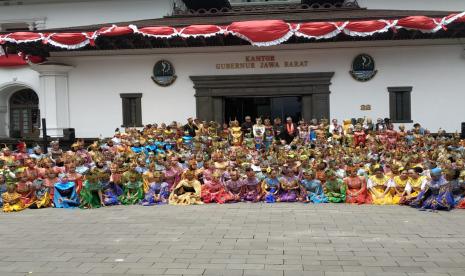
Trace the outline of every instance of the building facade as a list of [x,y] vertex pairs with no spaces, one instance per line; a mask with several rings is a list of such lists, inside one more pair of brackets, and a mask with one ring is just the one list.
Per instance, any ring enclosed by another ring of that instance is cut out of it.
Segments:
[[[465,68],[464,48],[461,28],[449,32],[448,36],[409,33],[408,39],[397,39],[389,32],[381,39],[335,39],[304,43],[289,43],[268,47],[255,47],[246,42],[217,45],[208,41],[197,46],[197,41],[174,41],[167,47],[138,47],[140,41],[106,41],[114,47],[107,48],[99,41],[99,49],[92,48],[72,51],[47,48],[47,63],[16,67],[0,67],[0,137],[18,137],[39,135],[40,118],[46,118],[50,134],[60,136],[64,128],[74,128],[78,137],[110,136],[117,127],[176,121],[183,121],[188,117],[225,122],[235,119],[241,120],[244,115],[275,117],[291,116],[296,119],[329,118],[345,119],[356,118],[389,118],[396,123],[409,124],[417,121],[434,132],[441,128],[451,132],[458,131],[465,118],[465,110],[460,106],[465,98],[463,91]],[[182,13],[189,9],[189,1],[116,1],[70,1],[38,1],[33,5],[11,5],[0,8],[0,26],[19,27],[25,22],[30,30],[65,32],[94,29],[120,22],[153,25],[163,22],[190,25],[213,20],[220,23],[230,16],[255,19],[264,17],[263,12],[249,15],[246,10],[236,11],[242,7],[257,7],[256,3],[231,2],[227,16]],[[460,1],[425,1],[420,5],[415,1],[391,1],[366,0],[358,2],[358,8],[348,10],[325,8],[335,18],[356,16],[358,21],[362,17],[394,14],[421,15],[449,14],[465,10],[465,4]],[[172,85],[160,86],[154,82],[156,63],[162,61],[167,61],[176,77]],[[355,79],[352,71],[358,57],[374,64],[372,78],[365,81]],[[276,17],[303,19],[321,15],[321,11],[309,11],[277,13]],[[275,5],[301,5],[300,1],[275,1],[259,3],[265,7]],[[274,19],[273,13],[265,13],[267,19]],[[43,46],[35,46],[31,53]],[[71,13],[86,15],[74,17]]]

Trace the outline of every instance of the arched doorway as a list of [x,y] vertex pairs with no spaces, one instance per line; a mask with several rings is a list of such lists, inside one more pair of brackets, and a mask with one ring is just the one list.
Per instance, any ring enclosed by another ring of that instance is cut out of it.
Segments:
[[31,89],[23,89],[13,93],[10,98],[9,103],[10,125],[10,137],[14,138],[33,137],[38,137],[40,133],[40,122],[39,99],[36,93]]

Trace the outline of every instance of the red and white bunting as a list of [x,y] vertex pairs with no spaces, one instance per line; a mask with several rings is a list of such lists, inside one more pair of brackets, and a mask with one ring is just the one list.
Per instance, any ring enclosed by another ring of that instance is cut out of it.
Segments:
[[442,18],[434,18],[423,16],[411,16],[396,20],[374,20],[335,22],[307,22],[291,24],[281,20],[263,20],[235,22],[227,26],[207,25],[193,25],[177,29],[169,26],[156,26],[139,28],[135,25],[123,26],[114,25],[91,32],[61,33],[49,33],[19,32],[0,35],[0,44],[9,43],[17,44],[39,42],[70,50],[80,49],[88,45],[94,46],[94,41],[101,36],[112,37],[132,35],[137,34],[152,38],[167,39],[176,37],[189,38],[233,35],[249,42],[254,46],[271,46],[283,43],[293,36],[316,40],[332,38],[342,33],[349,36],[358,37],[364,37],[399,29],[416,30],[427,33],[433,33],[443,30],[447,30],[447,25],[456,22],[465,23],[465,12],[452,14]]

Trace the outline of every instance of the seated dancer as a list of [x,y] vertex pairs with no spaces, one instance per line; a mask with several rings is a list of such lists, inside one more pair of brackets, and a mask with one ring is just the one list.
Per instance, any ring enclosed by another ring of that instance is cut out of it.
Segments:
[[54,190],[54,186],[59,180],[57,176],[57,170],[54,169],[56,168],[50,168],[46,170],[46,174],[43,180],[44,180],[44,185],[48,188],[49,198],[50,196],[50,201],[53,201]]
[[414,167],[413,169],[409,169],[408,172],[409,176],[409,180],[405,188],[405,193],[399,204],[404,205],[409,205],[418,195],[422,190],[424,190],[427,184],[427,179],[426,177],[421,175],[423,173],[423,169],[420,167]]
[[444,177],[441,168],[435,168],[430,171],[431,179],[427,183],[425,189],[420,192],[416,199],[411,202],[410,206],[424,210],[428,209],[432,211],[443,210],[448,210],[452,209],[454,204],[450,186],[449,181],[455,176],[455,171],[451,170],[447,171],[446,177]]
[[49,187],[45,185],[45,182],[40,178],[36,178],[32,183],[36,199],[35,202],[30,205],[29,208],[34,209],[46,208],[51,206],[52,205],[52,201],[50,197]]
[[219,204],[222,204],[234,201],[234,195],[226,190],[220,178],[221,177],[220,172],[216,171],[212,176],[211,180],[206,181],[202,187],[201,196],[204,203],[211,203],[215,202]]
[[391,182],[394,186],[392,190],[393,192],[393,204],[399,204],[403,203],[405,195],[407,194],[406,187],[408,186],[409,178],[408,170],[404,169],[405,168],[400,168],[399,170],[400,174],[393,177]]
[[393,185],[391,179],[385,175],[382,167],[378,166],[373,169],[374,175],[370,176],[368,180],[367,187],[371,196],[373,204],[378,205],[386,205],[393,204],[393,199],[391,194],[391,190]]
[[237,170],[233,170],[229,173],[230,179],[226,181],[225,186],[226,191],[230,192],[233,196],[235,202],[242,200],[241,199],[241,194],[243,182],[240,178],[240,174]]
[[341,203],[345,202],[346,196],[346,187],[342,179],[338,178],[336,174],[333,170],[330,169],[325,172],[326,180],[326,182],[324,188],[326,198],[327,196],[328,202],[335,203]]
[[465,194],[465,183],[463,182],[459,179],[460,175],[460,170],[457,169],[453,170],[451,168],[450,174],[452,174],[448,177],[447,175],[451,190],[452,196],[454,200],[454,206],[458,206],[459,202],[464,198]]
[[23,203],[21,199],[22,196],[16,190],[16,186],[17,185],[9,183],[11,184],[7,184],[7,191],[1,194],[3,205],[3,211],[6,212],[12,212],[21,211],[27,208]]
[[110,172],[103,172],[100,177],[101,184],[102,188],[102,192],[103,202],[105,206],[118,205],[120,204],[118,197],[122,195],[123,191],[121,187],[117,184],[115,182],[111,181],[111,176]]
[[132,173],[126,175],[128,176],[123,179],[123,191],[122,195],[118,198],[123,205],[132,205],[137,204],[144,198],[143,185],[142,179],[140,175],[134,172],[130,172]]
[[80,204],[78,194],[76,190],[76,186],[74,182],[70,181],[66,175],[62,174],[59,177],[60,181],[54,185],[54,190],[55,188],[54,195],[54,200],[53,200],[55,208],[74,208],[79,207]]
[[144,198],[141,202],[141,205],[146,206],[151,206],[157,204],[167,203],[169,196],[169,188],[167,183],[162,180],[162,173],[159,171],[154,171],[151,177],[147,177],[149,190],[145,194]]
[[317,179],[316,180],[315,172],[310,170],[304,170],[303,173],[303,178],[300,183],[301,183],[302,188],[304,196],[305,194],[304,202],[321,203],[326,203],[329,201],[328,200],[325,195],[324,192],[321,182]]
[[358,176],[357,172],[357,168],[353,167],[347,167],[346,171],[348,175],[345,179],[344,177],[344,182],[347,188],[346,195],[346,203],[365,204],[371,204],[371,195],[368,193],[366,181],[365,177],[361,176]]
[[2,173],[0,173],[0,207],[4,206],[3,205],[3,201],[1,197],[1,195],[7,191],[7,183],[5,175]]
[[256,178],[255,173],[252,168],[248,167],[245,170],[246,176],[247,177],[243,179],[243,182],[241,194],[241,199],[244,201],[254,202],[258,202],[260,200],[261,196],[261,192],[259,180]]
[[16,192],[20,194],[21,196],[21,200],[22,204],[25,208],[29,208],[36,200],[34,186],[33,188],[32,182],[29,181],[29,177],[24,173],[18,171],[17,176],[19,180],[17,183],[16,188]]
[[102,183],[100,177],[101,177],[100,173],[101,173],[98,169],[94,168],[95,169],[90,170],[89,174],[86,175],[85,178],[82,189],[80,193],[80,208],[98,208],[105,205],[103,200]]
[[185,175],[185,179],[182,179],[174,188],[169,197],[169,204],[176,205],[183,205],[204,204],[201,200],[201,185],[199,181],[195,177],[195,173],[192,171],[186,171]]
[[282,202],[295,202],[299,200],[300,194],[300,189],[298,177],[295,175],[294,171],[290,168],[285,168],[283,171],[283,176],[279,178],[280,184],[280,188],[279,196],[277,200],[277,201]]
[[76,166],[74,162],[69,164],[66,167],[66,171],[68,179],[68,180],[75,183],[77,195],[78,193],[78,196],[82,188],[83,182],[83,176],[80,174],[76,172]]
[[264,200],[270,203],[276,202],[277,197],[280,190],[280,183],[277,174],[277,170],[275,169],[268,168],[267,171],[267,175],[263,181],[261,182],[262,200]]

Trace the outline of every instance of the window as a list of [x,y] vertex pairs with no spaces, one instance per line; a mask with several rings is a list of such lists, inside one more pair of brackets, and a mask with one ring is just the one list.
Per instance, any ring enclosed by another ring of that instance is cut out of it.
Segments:
[[390,108],[390,118],[393,123],[412,123],[411,116],[411,95],[412,87],[388,87]]
[[122,99],[123,122],[123,127],[142,127],[142,118],[141,103],[142,93],[125,93],[120,95]]

